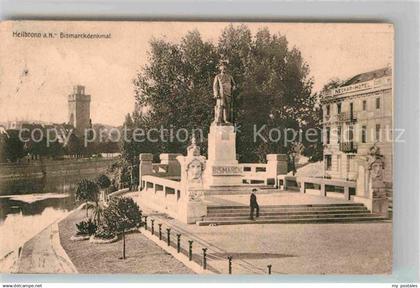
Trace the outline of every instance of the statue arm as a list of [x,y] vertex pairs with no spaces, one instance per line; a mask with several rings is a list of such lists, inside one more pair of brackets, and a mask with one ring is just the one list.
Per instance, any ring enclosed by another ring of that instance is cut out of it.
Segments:
[[232,91],[236,90],[237,86],[236,88],[236,82],[235,82],[233,77],[231,75],[231,79]]

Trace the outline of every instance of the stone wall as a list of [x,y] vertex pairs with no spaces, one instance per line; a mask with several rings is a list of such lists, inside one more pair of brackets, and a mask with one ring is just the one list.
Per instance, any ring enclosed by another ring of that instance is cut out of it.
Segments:
[[0,164],[0,180],[5,179],[12,179],[40,177],[44,175],[53,176],[75,175],[82,174],[100,173],[105,172],[109,165],[116,161],[116,158],[99,158],[97,159],[77,159],[55,160],[34,160],[30,162],[22,163],[4,164]]

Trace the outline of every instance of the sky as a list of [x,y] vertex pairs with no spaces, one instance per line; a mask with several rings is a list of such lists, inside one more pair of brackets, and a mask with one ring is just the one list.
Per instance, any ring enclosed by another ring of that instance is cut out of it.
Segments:
[[[67,97],[72,91],[74,85],[85,85],[87,94],[91,95],[91,117],[93,122],[118,126],[123,123],[125,115],[134,110],[134,87],[132,82],[136,75],[147,62],[149,43],[152,38],[162,38],[176,43],[190,30],[197,29],[205,40],[216,42],[223,29],[231,23],[227,22],[109,22],[34,21],[0,22],[0,121],[32,120],[61,123],[68,121]],[[253,33],[264,27],[268,27],[271,33],[279,33],[286,36],[290,48],[297,47],[310,68],[310,75],[314,81],[313,92],[317,92],[332,78],[346,79],[357,74],[384,67],[393,64],[394,35],[392,24],[358,24],[262,23],[246,23]],[[111,33],[111,38],[91,40],[84,39],[36,38],[25,38],[13,37],[13,32],[24,32],[43,33]],[[237,22],[232,25],[241,25]]]

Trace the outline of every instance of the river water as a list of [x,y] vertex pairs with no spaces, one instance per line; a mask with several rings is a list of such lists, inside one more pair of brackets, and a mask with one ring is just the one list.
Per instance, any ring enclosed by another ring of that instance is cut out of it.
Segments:
[[74,196],[77,183],[83,178],[93,178],[98,175],[88,175],[84,174],[83,177],[79,175],[73,175],[31,178],[16,180],[18,179],[0,179],[0,259],[23,244],[52,223],[68,214],[77,205]]

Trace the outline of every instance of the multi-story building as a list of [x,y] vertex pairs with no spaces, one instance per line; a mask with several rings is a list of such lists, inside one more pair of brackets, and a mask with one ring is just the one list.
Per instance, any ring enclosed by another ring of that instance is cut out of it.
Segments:
[[331,89],[323,93],[321,102],[323,110],[324,148],[324,176],[328,178],[355,181],[357,176],[357,158],[367,155],[370,147],[376,144],[384,156],[385,164],[384,182],[392,183],[392,164],[393,160],[392,137],[393,114],[392,69],[387,67],[354,76],[336,88]]

